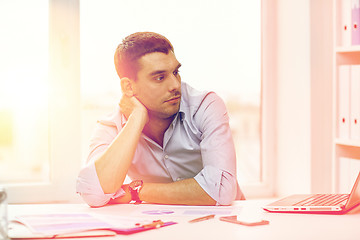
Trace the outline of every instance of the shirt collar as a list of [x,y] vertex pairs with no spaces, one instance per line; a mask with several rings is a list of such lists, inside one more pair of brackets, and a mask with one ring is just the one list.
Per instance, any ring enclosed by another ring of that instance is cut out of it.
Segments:
[[182,106],[183,106],[183,102],[181,100],[181,102],[178,114],[180,118],[181,123],[183,120],[184,122],[185,116],[185,112]]

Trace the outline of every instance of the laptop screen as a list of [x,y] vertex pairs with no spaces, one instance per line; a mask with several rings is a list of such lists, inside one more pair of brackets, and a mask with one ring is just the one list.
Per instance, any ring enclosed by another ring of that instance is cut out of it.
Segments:
[[360,183],[359,185],[360,179],[360,171],[359,173],[356,180],[351,192],[349,196],[348,202],[347,203],[345,207],[347,209],[351,208],[356,205],[360,203]]

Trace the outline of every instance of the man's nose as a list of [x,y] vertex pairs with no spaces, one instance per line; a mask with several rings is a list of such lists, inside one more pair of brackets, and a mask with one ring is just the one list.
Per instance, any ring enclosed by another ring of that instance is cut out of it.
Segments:
[[172,91],[176,91],[180,89],[181,85],[181,81],[180,76],[178,76],[172,75],[170,81],[169,85],[169,89],[172,93]]

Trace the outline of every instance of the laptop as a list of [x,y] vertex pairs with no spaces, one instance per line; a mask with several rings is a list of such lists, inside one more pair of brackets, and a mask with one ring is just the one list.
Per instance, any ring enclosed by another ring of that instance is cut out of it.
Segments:
[[336,214],[343,214],[347,212],[355,207],[360,204],[360,171],[350,193],[351,194],[298,194],[289,196],[269,204],[263,207],[263,209],[269,212],[286,213],[313,213]]

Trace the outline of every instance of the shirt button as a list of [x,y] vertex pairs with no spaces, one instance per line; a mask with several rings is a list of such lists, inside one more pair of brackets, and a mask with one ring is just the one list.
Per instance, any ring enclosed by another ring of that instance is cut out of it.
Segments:
[[178,181],[183,180],[181,179],[183,178],[179,177],[175,180]]
[[168,155],[165,155],[164,158],[167,159],[169,158]]

